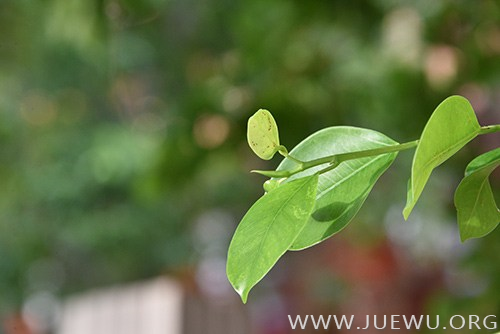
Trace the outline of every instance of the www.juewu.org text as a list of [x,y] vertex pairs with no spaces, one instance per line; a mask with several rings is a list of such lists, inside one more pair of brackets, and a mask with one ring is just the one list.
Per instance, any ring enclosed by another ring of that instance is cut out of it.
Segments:
[[318,329],[345,329],[352,330],[385,329],[389,330],[398,329],[488,329],[493,330],[498,328],[497,317],[494,315],[489,315],[482,317],[475,315],[461,316],[463,315],[454,315],[446,319],[441,319],[440,315],[413,315],[409,316],[405,315],[367,315],[358,320],[359,316],[333,315],[297,315],[294,317],[288,314],[288,319],[292,330]]

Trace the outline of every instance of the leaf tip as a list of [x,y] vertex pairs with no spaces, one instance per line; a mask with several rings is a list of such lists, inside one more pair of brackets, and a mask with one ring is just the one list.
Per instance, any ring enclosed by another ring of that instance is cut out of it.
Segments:
[[404,207],[402,214],[403,212],[403,216],[406,222],[408,220],[409,216],[411,213],[413,206],[408,204],[407,204],[405,208]]
[[235,291],[237,292],[241,299],[244,305],[245,303],[246,305],[248,298],[248,297],[250,290],[249,288],[235,285],[231,282]]
[[284,178],[290,176],[290,171],[284,170],[284,171],[264,170],[252,170],[249,172],[254,173],[256,173],[267,177],[274,178]]
[[269,177],[273,177],[274,176],[270,176],[275,172],[273,171],[257,170],[251,170],[250,173],[260,174],[261,175]]
[[240,293],[241,301],[242,299],[243,304],[246,304],[248,299],[248,291],[242,291],[244,292]]
[[244,305],[245,304],[247,303],[248,295],[250,290],[247,285],[242,282],[239,282],[237,278],[233,275],[232,276],[233,271],[231,267],[229,259],[226,268],[226,274],[229,281],[229,282],[233,288],[240,297]]

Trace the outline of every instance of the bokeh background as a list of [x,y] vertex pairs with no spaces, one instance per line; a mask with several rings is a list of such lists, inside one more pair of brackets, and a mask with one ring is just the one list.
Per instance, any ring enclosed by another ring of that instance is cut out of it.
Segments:
[[[315,1],[271,0],[42,0],[0,0],[0,316],[3,333],[56,333],[57,311],[66,298],[93,289],[139,281],[165,275],[181,283],[185,292],[205,305],[229,303],[243,311],[242,333],[290,333],[287,314],[439,314],[444,317],[456,314],[500,315],[500,233],[496,232],[480,240],[460,244],[453,204],[453,193],[469,160],[500,143],[499,135],[481,136],[434,172],[409,222],[402,219],[412,154],[403,151],[389,171],[382,177],[359,214],[341,234],[310,250],[286,255],[250,296],[249,305],[242,307],[225,279],[225,256],[231,235],[245,211],[262,193],[263,177],[247,173],[252,169],[273,169],[280,158],[265,163],[254,156],[246,144],[246,120],[259,108],[267,108],[276,116],[283,144],[290,148],[315,131],[332,125],[348,125],[375,129],[400,142],[417,139],[433,109],[451,93],[469,97],[482,126],[500,122],[500,4],[496,0],[468,1],[321,0]],[[490,179],[498,196],[500,176],[497,171]]]

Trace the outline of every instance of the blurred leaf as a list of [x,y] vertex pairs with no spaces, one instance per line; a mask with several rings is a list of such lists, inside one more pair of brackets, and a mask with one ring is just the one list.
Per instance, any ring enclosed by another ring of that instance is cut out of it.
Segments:
[[259,282],[289,248],[306,223],[314,204],[318,179],[318,175],[311,175],[286,184],[279,187],[260,198],[249,210],[243,218],[235,232],[228,251],[227,266],[227,275],[234,288],[240,295],[245,304],[249,291]]
[[451,96],[443,101],[435,110],[430,118],[423,131],[413,159],[411,175],[408,185],[407,203],[403,211],[403,216],[407,219],[421,194],[434,168],[441,164],[457,152],[470,141],[476,137],[480,130],[480,126],[478,122],[473,109],[468,100],[460,96]]
[[[343,229],[356,214],[366,199],[376,181],[393,162],[398,153],[391,153],[377,156],[350,160],[342,163],[333,170],[320,175],[319,180],[315,206],[307,224],[293,244],[291,250],[299,250],[309,247],[322,241]],[[335,154],[358,151],[397,144],[398,143],[378,132],[366,129],[351,127],[332,127],[316,132],[297,145],[290,153],[294,157],[305,161]],[[293,161],[286,159],[278,166],[277,171],[290,169],[295,165]],[[322,165],[308,170],[298,175],[310,175],[326,166]],[[295,175],[289,179],[295,179]]]
[[497,206],[494,198],[488,178],[492,171],[500,165],[500,148],[491,151],[477,157],[467,166],[464,178],[459,185],[455,193],[455,204],[458,214],[458,223],[462,242],[471,238],[476,238],[484,236],[494,230],[500,221],[500,211]]

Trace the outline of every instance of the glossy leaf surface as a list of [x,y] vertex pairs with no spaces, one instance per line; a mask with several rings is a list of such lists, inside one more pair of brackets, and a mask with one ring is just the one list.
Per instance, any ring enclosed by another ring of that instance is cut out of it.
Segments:
[[456,190],[454,199],[458,214],[458,222],[461,240],[464,241],[471,238],[476,238],[484,236],[494,230],[500,221],[500,212],[495,201],[488,178],[494,169],[500,166],[500,147],[476,158],[467,166],[465,176]]
[[280,144],[277,124],[269,111],[264,109],[259,109],[256,113],[249,118],[247,129],[247,140],[250,147],[256,155],[265,160],[270,160],[280,148]]
[[[392,163],[397,154],[391,153],[381,155],[345,161],[333,170],[320,175],[319,180],[315,206],[307,224],[295,241],[291,248],[293,250],[299,250],[312,246],[337,233],[347,225],[359,210],[379,177]],[[398,143],[378,132],[366,129],[342,126],[323,129],[311,135],[295,147],[289,154],[295,157],[305,161],[336,154],[359,151],[396,144]],[[327,166],[326,164],[305,171],[289,178],[289,180],[311,174]],[[285,158],[279,166],[278,171],[294,168],[294,162]]]
[[238,226],[229,247],[227,263],[227,275],[234,288],[240,295],[245,304],[249,291],[257,284],[274,265],[277,261],[290,247],[307,222],[314,204],[318,180],[318,175],[311,175],[282,185],[262,197],[251,207]]
[[434,168],[440,165],[478,135],[480,127],[472,107],[466,98],[459,96],[451,96],[443,101],[434,111],[424,129],[414,156],[411,173],[411,177],[408,184],[407,203],[403,211],[403,216],[407,219],[423,190]]

